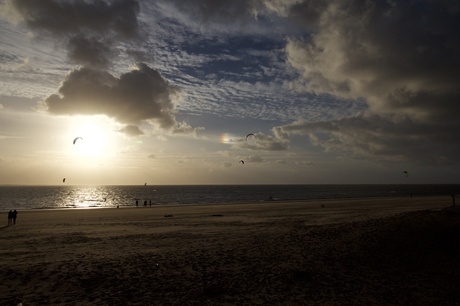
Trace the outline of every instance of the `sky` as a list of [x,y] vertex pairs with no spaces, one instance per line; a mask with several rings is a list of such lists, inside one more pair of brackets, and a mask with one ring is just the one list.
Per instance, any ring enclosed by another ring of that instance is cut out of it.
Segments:
[[0,184],[60,185],[265,184],[459,184],[460,177],[460,37],[456,31],[460,26],[460,2],[448,0],[374,0],[156,0],[0,0]]

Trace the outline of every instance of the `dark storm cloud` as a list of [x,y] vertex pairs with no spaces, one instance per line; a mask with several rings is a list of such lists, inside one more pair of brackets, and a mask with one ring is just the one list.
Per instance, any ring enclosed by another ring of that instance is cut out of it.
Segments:
[[44,30],[61,35],[66,36],[70,33],[80,33],[81,31],[102,32],[100,33],[114,32],[123,37],[132,37],[137,35],[138,26],[137,17],[139,9],[139,3],[134,0],[114,0],[110,1],[96,0],[92,1],[78,0],[58,1],[60,0],[10,0],[9,2],[17,11],[21,16],[28,27],[34,30]]
[[69,39],[68,46],[68,54],[70,59],[75,62],[84,65],[94,65],[98,67],[107,67],[110,62],[109,56],[112,52],[109,44],[105,41],[99,41],[96,39],[91,39],[87,37],[81,35],[77,35]]
[[460,111],[460,39],[457,30],[460,26],[460,5],[454,1],[365,1],[361,0],[345,1],[300,1],[291,7],[289,18],[302,26],[309,35],[302,38],[289,38],[286,50],[289,63],[301,73],[301,77],[291,85],[297,90],[315,93],[319,95],[332,95],[341,99],[361,99],[369,105],[368,113],[357,117],[327,122],[298,122],[273,129],[275,133],[281,140],[292,134],[307,135],[311,142],[336,153],[346,151],[386,160],[412,160],[432,164],[456,163],[460,152],[458,132],[460,125],[458,118]]
[[416,161],[428,164],[445,165],[456,162],[459,151],[457,132],[460,128],[458,117],[460,110],[460,39],[456,29],[460,28],[460,5],[454,1],[417,0],[413,1],[315,0],[208,1],[203,0],[188,1],[173,1],[175,8],[204,24],[209,22],[235,25],[254,17],[264,9],[279,13],[302,30],[289,37],[285,50],[289,64],[300,72],[300,77],[291,84],[293,89],[316,94],[327,106],[331,96],[343,101],[356,100],[363,101],[370,107],[367,113],[344,119],[333,119],[344,116],[331,115],[331,121],[309,122],[297,122],[272,129],[274,137],[263,135],[259,144],[249,146],[243,142],[234,145],[255,150],[274,150],[287,149],[291,135],[306,135],[313,144],[336,154],[348,154],[383,161]]
[[299,40],[291,39],[286,48],[289,62],[302,73],[302,77],[295,86],[299,89],[320,93],[332,94],[345,98],[364,98],[374,112],[402,112],[411,117],[426,121],[449,120],[457,120],[453,114],[460,112],[460,104],[453,101],[460,99],[460,59],[458,55],[460,51],[460,37],[456,31],[460,26],[460,6],[454,1],[368,1],[356,0],[354,1],[305,1],[293,7],[290,16],[298,22],[302,22],[314,33],[311,39]]
[[68,0],[70,1],[48,0],[35,1],[31,0],[10,0],[6,3],[16,11],[20,18],[32,31],[43,35],[50,34],[60,40],[63,39],[68,45],[68,55],[71,60],[79,64],[101,67],[107,66],[113,56],[113,45],[115,40],[130,40],[138,37],[138,22],[137,18],[140,8],[139,3],[134,0],[119,0],[105,1],[101,0],[89,1]]
[[[62,84],[58,94],[51,95],[45,101],[48,111],[53,114],[71,115],[76,114],[89,115],[104,114],[128,126],[119,131],[131,136],[143,134],[137,125],[143,121],[154,124],[162,129],[181,134],[195,133],[196,129],[183,122],[176,122],[176,112],[175,105],[181,95],[178,87],[171,85],[155,70],[142,63],[137,65],[139,69],[123,74],[118,78],[107,71],[115,55],[118,46],[127,41],[140,38],[138,18],[140,6],[137,0],[45,0],[41,1],[25,0],[9,0],[6,4],[16,12],[20,20],[39,37],[50,35],[58,41],[65,41],[70,61],[85,66],[71,72]],[[133,45],[127,47],[130,55],[134,54],[138,56],[143,53],[133,49]]]
[[406,116],[400,117],[396,116],[365,115],[352,118],[345,118],[340,120],[327,122],[310,122],[300,121],[274,128],[274,134],[284,139],[281,135],[303,135],[308,137],[311,143],[333,153],[343,157],[348,156],[359,159],[364,158],[381,162],[413,162],[425,165],[449,165],[458,164],[460,136],[451,130],[457,127],[452,124],[434,125],[415,122]]
[[176,127],[175,112],[175,105],[180,95],[180,90],[175,86],[171,85],[156,71],[141,62],[137,69],[124,74],[117,78],[105,71],[97,70],[84,67],[73,71],[69,74],[59,90],[59,95],[55,94],[48,97],[45,102],[50,112],[54,114],[69,115],[79,114],[86,115],[93,115],[102,114],[114,118],[120,123],[137,124],[145,120],[154,122],[164,129],[170,129]]

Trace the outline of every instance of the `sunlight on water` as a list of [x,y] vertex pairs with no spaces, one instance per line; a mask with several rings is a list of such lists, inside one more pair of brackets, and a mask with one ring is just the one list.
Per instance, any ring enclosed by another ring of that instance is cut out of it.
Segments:
[[114,206],[112,197],[110,199],[110,187],[102,186],[30,186],[26,187],[20,186],[15,186],[11,187],[0,187],[3,191],[0,195],[0,209],[4,210],[13,208],[32,209],[45,209],[68,208],[86,208],[109,207]]
[[71,185],[61,186],[0,186],[0,211],[6,211],[13,209],[84,209],[95,208],[136,207],[136,199],[140,207],[143,207],[145,202],[150,207],[150,202],[155,205],[201,204],[236,203],[255,203],[270,200],[338,199],[342,198],[403,197],[429,195],[445,195],[448,201],[452,194],[460,194],[460,185],[399,185],[220,185],[207,185],[187,186],[183,185],[159,186],[142,185],[132,186],[75,186]]
[[107,197],[107,193],[104,187],[99,186],[77,187],[73,187],[71,186],[61,191],[61,196],[58,197],[61,203],[60,205],[56,203],[58,207],[61,206],[71,208],[86,208],[105,207],[110,206],[110,200],[108,201]]

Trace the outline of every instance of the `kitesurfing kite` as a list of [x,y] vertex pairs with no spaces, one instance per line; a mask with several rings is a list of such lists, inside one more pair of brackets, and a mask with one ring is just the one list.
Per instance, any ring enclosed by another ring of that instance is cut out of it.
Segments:
[[255,135],[252,133],[248,133],[250,134],[247,134],[245,139],[248,144],[248,139],[253,139],[254,140],[255,139]]
[[244,165],[244,160],[240,160],[240,163]]
[[77,137],[73,140],[73,144],[75,144],[78,139],[84,140],[83,139],[82,137]]
[[65,183],[66,178],[63,178],[62,182]]
[[408,171],[404,170],[403,172],[405,175],[407,179],[408,176]]

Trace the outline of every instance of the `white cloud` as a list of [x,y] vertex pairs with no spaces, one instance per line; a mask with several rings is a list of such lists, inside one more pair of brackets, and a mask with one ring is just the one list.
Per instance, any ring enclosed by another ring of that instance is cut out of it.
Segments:
[[281,151],[288,150],[289,146],[288,139],[283,139],[279,138],[259,132],[260,133],[254,133],[253,139],[248,139],[244,138],[236,139],[232,145],[236,148],[243,149],[247,149],[257,151]]
[[257,155],[252,155],[247,157],[243,160],[246,162],[256,163],[260,163],[264,162],[263,158],[261,156]]
[[118,132],[120,132],[129,136],[139,136],[144,134],[144,132],[142,132],[138,126],[134,125],[127,125],[118,130]]

